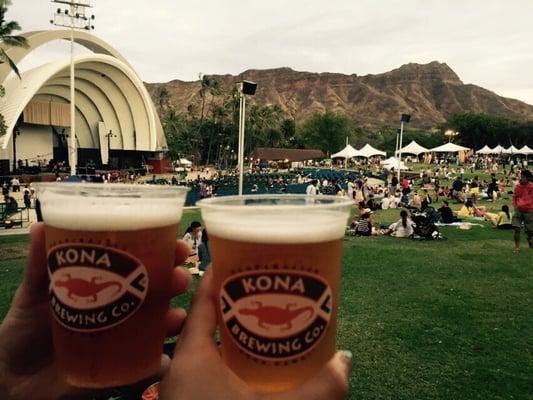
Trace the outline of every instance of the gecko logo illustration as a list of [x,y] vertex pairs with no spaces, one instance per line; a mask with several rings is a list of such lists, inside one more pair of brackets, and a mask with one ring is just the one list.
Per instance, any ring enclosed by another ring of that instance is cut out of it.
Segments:
[[329,323],[332,307],[331,289],[325,280],[314,274],[296,271],[283,271],[260,271],[248,272],[232,276],[223,283],[220,298],[220,305],[224,322],[230,335],[241,349],[248,354],[263,360],[275,361],[286,360],[302,356],[316,346],[324,334]]
[[72,330],[82,332],[92,332],[104,330],[122,323],[136,312],[144,301],[148,287],[148,276],[145,268],[141,262],[128,253],[116,249],[96,245],[78,244],[58,245],[50,250],[48,256],[48,264],[50,279],[50,301],[53,314],[56,320],[65,327]]

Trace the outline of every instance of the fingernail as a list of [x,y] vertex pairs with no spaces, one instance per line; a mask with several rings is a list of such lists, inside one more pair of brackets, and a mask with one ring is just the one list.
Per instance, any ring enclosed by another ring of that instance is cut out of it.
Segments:
[[341,350],[340,352],[343,359],[343,361],[347,362],[351,362],[353,358],[353,354],[351,351],[347,350]]

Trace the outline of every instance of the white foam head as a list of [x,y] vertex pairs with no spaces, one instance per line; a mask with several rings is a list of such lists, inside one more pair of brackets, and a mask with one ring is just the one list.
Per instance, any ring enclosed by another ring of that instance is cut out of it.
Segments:
[[181,218],[187,189],[183,187],[144,185],[103,184],[44,183],[36,185],[38,197],[44,222],[48,225],[64,229],[94,231],[127,231],[167,226],[178,223]]
[[205,200],[199,202],[207,229],[210,235],[237,241],[260,243],[316,243],[338,239],[344,236],[346,225],[352,203],[349,199],[333,196],[275,195],[253,195],[249,196],[234,196]]

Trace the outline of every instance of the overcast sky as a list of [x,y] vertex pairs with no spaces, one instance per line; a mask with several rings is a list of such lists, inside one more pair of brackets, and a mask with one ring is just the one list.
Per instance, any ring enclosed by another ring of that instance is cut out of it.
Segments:
[[[120,51],[131,63],[145,82],[162,82],[174,79],[195,80],[200,72],[206,74],[237,74],[247,69],[289,67],[299,71],[353,73],[360,75],[383,73],[408,62],[425,63],[435,60],[447,63],[465,83],[473,83],[502,95],[533,103],[533,0],[202,0],[92,0],[96,17],[94,33]],[[51,6],[48,0],[14,0],[7,17],[19,22],[24,31],[50,28]],[[45,45],[22,65],[27,68],[67,53],[68,44]]]

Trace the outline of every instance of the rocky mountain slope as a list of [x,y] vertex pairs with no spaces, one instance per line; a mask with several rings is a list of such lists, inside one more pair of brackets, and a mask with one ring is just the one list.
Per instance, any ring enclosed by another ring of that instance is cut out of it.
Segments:
[[[243,79],[258,82],[257,94],[249,101],[261,104],[279,104],[286,114],[301,122],[316,112],[333,111],[350,115],[357,124],[372,127],[397,124],[401,113],[407,112],[412,114],[411,127],[429,128],[443,122],[452,114],[462,112],[485,112],[520,120],[533,120],[533,106],[517,100],[502,97],[490,91],[475,85],[464,84],[454,71],[445,63],[432,62],[428,64],[406,64],[397,69],[381,74],[361,76],[332,73],[312,73],[295,71],[289,68],[262,70],[248,70],[236,76],[228,75],[216,75],[227,92],[237,82]],[[189,105],[193,105],[193,110],[200,110],[201,99],[199,95],[200,81],[188,82],[175,80],[165,83],[146,84],[155,104],[159,103],[157,94],[163,85],[170,94],[170,102],[180,112],[187,112]]]

